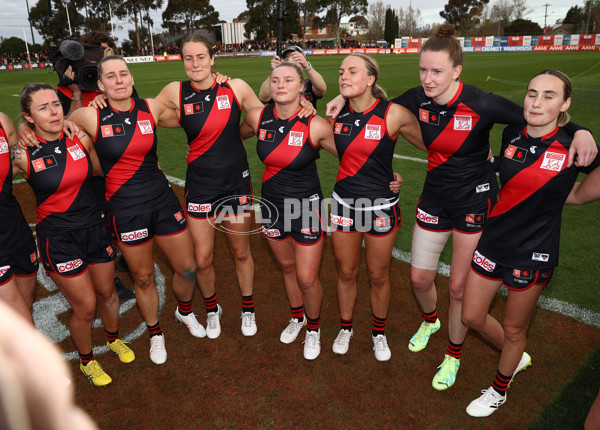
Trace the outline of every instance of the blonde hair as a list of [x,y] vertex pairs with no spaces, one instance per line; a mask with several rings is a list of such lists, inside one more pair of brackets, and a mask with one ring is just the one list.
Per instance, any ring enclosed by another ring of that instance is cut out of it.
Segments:
[[362,53],[358,52],[355,52],[347,56],[349,57],[358,57],[364,61],[367,71],[368,76],[374,76],[375,80],[371,88],[371,92],[374,98],[380,99],[387,100],[388,98],[385,90],[376,83],[378,79],[380,71],[379,65],[375,59],[369,55]]

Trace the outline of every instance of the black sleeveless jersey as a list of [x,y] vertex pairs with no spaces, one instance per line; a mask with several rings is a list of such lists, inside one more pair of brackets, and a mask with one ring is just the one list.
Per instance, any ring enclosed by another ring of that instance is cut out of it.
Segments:
[[259,157],[266,166],[263,175],[262,196],[270,200],[277,200],[289,197],[301,198],[308,197],[321,191],[315,159],[319,158],[319,148],[315,148],[310,141],[310,124],[313,117],[298,118],[297,114],[287,119],[278,118],[275,109],[275,105],[271,104],[265,107],[261,113],[258,132],[257,151]]
[[120,112],[108,106],[98,111],[98,129],[96,133],[95,148],[105,177],[106,187],[106,199],[111,216],[120,215],[133,215],[151,212],[161,205],[172,191],[164,173],[158,168],[156,125],[147,103],[144,99],[132,99],[132,108],[127,112]]
[[241,108],[232,89],[225,83],[219,85],[215,82],[211,88],[204,90],[197,90],[189,80],[180,85],[180,123],[187,135],[190,150],[187,156],[186,193],[192,201],[201,201],[203,196],[221,194],[239,188],[242,183],[251,183],[246,153],[239,134]]
[[389,184],[393,179],[392,161],[396,142],[389,137],[386,125],[386,118],[391,102],[378,99],[373,105],[363,112],[354,112],[347,101],[336,119],[334,125],[334,133],[335,143],[340,161],[334,192],[342,198],[347,199],[356,199],[360,198],[375,199],[381,198],[393,200],[398,197],[389,188]]

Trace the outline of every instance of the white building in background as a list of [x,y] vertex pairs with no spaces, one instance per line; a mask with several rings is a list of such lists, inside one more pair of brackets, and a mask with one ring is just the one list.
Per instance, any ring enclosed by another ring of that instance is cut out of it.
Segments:
[[340,23],[340,30],[344,29],[346,30],[348,35],[351,36],[365,35],[369,32],[368,28],[357,27],[356,22],[345,22]]
[[216,41],[220,41],[224,45],[241,44],[249,40],[254,39],[255,33],[251,33],[251,38],[249,39],[244,36],[245,30],[245,21],[238,21],[240,22],[224,23],[219,23],[214,26],[215,32]]

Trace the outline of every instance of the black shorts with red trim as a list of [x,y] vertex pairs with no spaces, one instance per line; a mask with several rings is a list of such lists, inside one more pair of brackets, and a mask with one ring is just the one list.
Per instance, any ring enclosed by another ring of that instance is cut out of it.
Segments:
[[46,272],[55,273],[64,277],[74,277],[84,272],[89,264],[105,263],[114,260],[116,256],[112,239],[104,221],[91,226],[54,232],[37,230],[39,249],[41,259]]
[[555,268],[533,268],[521,267],[515,268],[502,265],[491,260],[476,250],[471,265],[473,270],[481,276],[488,279],[502,281],[507,288],[514,291],[521,291],[526,290],[534,285],[542,285],[545,290],[552,277]]
[[269,195],[261,197],[261,231],[264,237],[271,240],[284,240],[291,236],[293,240],[302,245],[312,245],[317,243],[324,235],[321,215],[324,211],[322,210],[323,198],[321,191],[303,199],[285,199],[282,201],[275,201],[275,199],[269,199]]
[[37,250],[35,239],[30,234],[30,238],[18,248],[14,250],[9,254],[0,257],[0,285],[7,283],[13,276],[22,277],[31,276],[36,274],[39,266]]
[[137,246],[145,243],[149,241],[155,236],[165,236],[174,235],[183,232],[187,227],[187,221],[183,210],[177,198],[174,193],[170,193],[168,200],[160,207],[151,212],[137,215],[119,215],[110,217],[110,229],[113,236],[118,242],[128,246]]
[[363,203],[359,206],[350,207],[339,202],[336,198],[332,198],[330,209],[330,225],[333,230],[344,232],[362,232],[374,236],[386,236],[401,226],[401,214],[398,202],[390,206],[383,208],[378,208],[380,199],[371,200],[359,199]]
[[191,217],[201,219],[211,218],[217,215],[226,216],[246,213],[252,210],[253,200],[252,187],[250,182],[241,185],[237,189],[224,193],[216,195],[199,195],[191,196],[188,190],[185,196],[186,213]]
[[466,207],[450,207],[439,205],[437,202],[425,199],[422,195],[416,209],[416,221],[420,227],[427,230],[434,231],[446,231],[455,230],[465,233],[479,233],[483,228],[490,212],[495,203],[495,199],[487,199],[476,202]]

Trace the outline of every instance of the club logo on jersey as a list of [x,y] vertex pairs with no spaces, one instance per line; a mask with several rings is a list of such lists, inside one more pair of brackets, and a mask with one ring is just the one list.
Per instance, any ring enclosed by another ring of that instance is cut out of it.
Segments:
[[111,137],[116,136],[125,135],[125,133],[124,128],[122,124],[114,124],[110,125],[102,125],[101,128],[102,137]]
[[56,266],[59,273],[63,273],[75,270],[80,267],[83,263],[84,262],[80,259],[76,259],[71,261],[60,263]]
[[107,254],[110,256],[112,256],[114,253],[114,249],[112,245],[110,245],[106,247]]
[[335,134],[346,135],[350,135],[352,128],[352,124],[336,123],[334,128],[334,132]]
[[303,132],[294,131],[290,131],[289,137],[288,140],[288,145],[293,146],[302,146],[304,138],[303,137]]
[[248,204],[250,200],[249,196],[241,196],[238,198],[240,206],[241,205],[245,205]]
[[217,104],[217,108],[220,110],[227,109],[231,109],[231,107],[228,96],[226,95],[221,95],[223,96],[219,96],[216,98]]
[[485,270],[489,272],[491,272],[495,269],[496,263],[488,259],[476,250],[474,254],[473,260],[474,262]]
[[124,233],[121,234],[121,241],[124,242],[129,242],[134,241],[148,237],[149,233],[147,228],[146,228],[138,230]]
[[303,95],[305,99],[309,101],[312,100],[312,95],[309,93],[304,93]]
[[274,140],[275,132],[274,130],[260,129],[259,132],[259,140],[262,140],[268,142],[273,142]]
[[562,170],[562,168],[566,160],[566,154],[550,152],[546,152],[544,155],[544,159],[540,168],[557,172]]
[[37,254],[38,253],[34,252],[30,254],[30,261],[31,263],[35,263],[37,260]]
[[419,108],[419,119],[423,122],[424,122],[435,125],[439,125],[439,115],[433,112],[423,109]]
[[86,157],[85,153],[80,146],[76,143],[72,146],[67,148],[69,153],[73,160],[77,161],[78,160]]
[[537,261],[547,262],[549,259],[549,254],[536,252],[533,252],[532,256],[532,260]]
[[39,172],[48,168],[54,167],[58,165],[57,164],[55,157],[52,155],[48,156],[36,159],[31,162],[35,172]]
[[353,225],[353,219],[345,217],[335,215],[331,214],[330,219],[331,223],[342,227],[349,227]]
[[197,103],[184,104],[184,111],[185,115],[191,115],[199,113],[201,113],[204,111],[202,102],[195,102]]
[[375,223],[374,227],[375,231],[382,232],[389,230],[391,227],[391,219],[388,217],[379,217],[375,219]]
[[486,184],[480,184],[476,186],[476,193],[479,193],[486,192],[490,190],[490,184],[488,183],[484,183]]
[[183,220],[184,218],[182,211],[179,211],[174,214],[175,219],[178,221],[178,222]]
[[506,149],[504,154],[505,158],[511,159],[519,162],[524,163],[525,160],[528,153],[528,150],[513,145],[509,145]]
[[438,216],[431,215],[419,208],[417,208],[417,218],[421,221],[425,223],[432,224],[438,224],[439,220]]
[[513,269],[513,277],[515,278],[526,279],[530,279],[532,278],[532,274],[530,270],[527,270]]
[[201,204],[203,203],[195,203],[189,202],[187,208],[188,212],[192,212],[207,213],[211,212],[213,206],[209,203]]
[[454,130],[460,130],[467,131],[472,130],[472,118],[471,116],[461,115],[455,115],[454,118]]
[[381,126],[379,125],[367,124],[365,130],[365,136],[364,134],[365,139],[376,140],[380,140],[381,138]]
[[150,120],[144,120],[140,121],[137,121],[138,126],[142,134],[153,134],[153,132],[152,125]]
[[0,267],[0,277],[4,276],[8,271],[10,269],[10,265],[6,265],[8,266],[4,266]]
[[281,236],[281,233],[279,229],[268,229],[264,227],[262,227],[261,230],[264,236],[265,235],[267,237],[272,238]]
[[9,152],[9,148],[8,143],[4,137],[0,137],[0,154],[8,153]]
[[468,223],[477,224],[481,224],[483,221],[483,214],[467,214],[465,220]]

